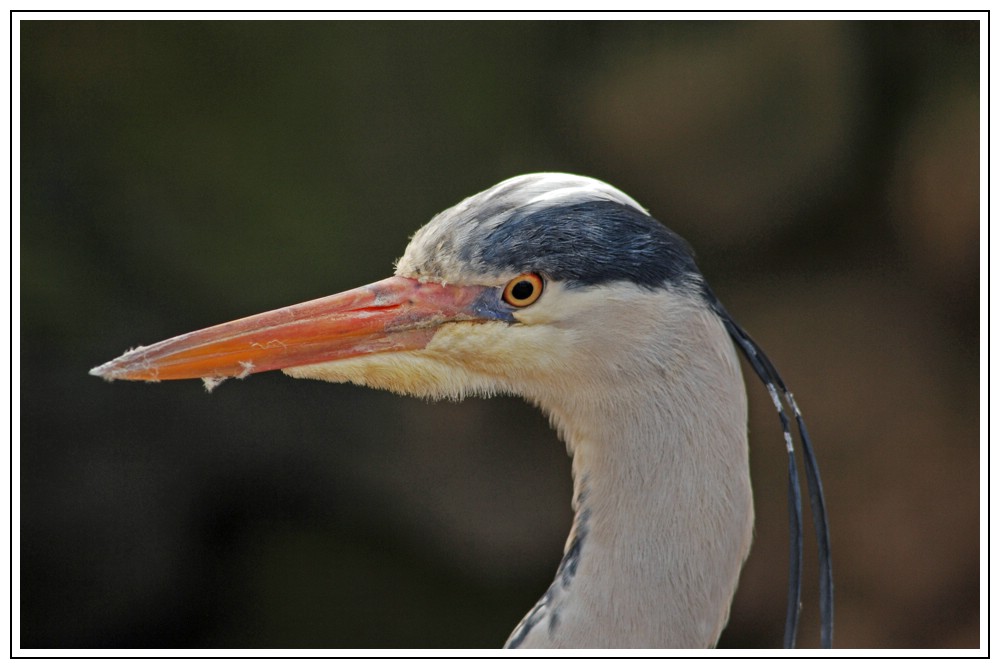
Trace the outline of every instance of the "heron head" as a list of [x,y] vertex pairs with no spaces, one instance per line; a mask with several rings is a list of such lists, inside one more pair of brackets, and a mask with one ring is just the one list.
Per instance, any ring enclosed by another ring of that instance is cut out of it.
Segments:
[[417,232],[397,264],[395,276],[350,291],[209,328],[131,351],[91,372],[109,379],[159,380],[201,377],[210,388],[223,379],[278,368],[295,377],[351,382],[413,395],[440,397],[501,393],[536,395],[538,387],[569,387],[601,361],[609,368],[623,367],[614,359],[622,336],[658,329],[651,314],[663,314],[662,305],[647,303],[668,288],[684,304],[699,296],[702,282],[688,245],[624,193],[598,180],[566,174],[542,173],[511,178],[440,213]]

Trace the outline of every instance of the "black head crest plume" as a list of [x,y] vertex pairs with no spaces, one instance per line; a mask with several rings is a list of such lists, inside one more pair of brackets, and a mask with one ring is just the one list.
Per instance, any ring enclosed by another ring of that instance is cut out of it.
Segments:
[[831,550],[825,500],[819,471],[811,441],[802,414],[780,375],[767,356],[745,331],[728,313],[718,300],[709,291],[709,298],[714,310],[722,319],[729,334],[767,389],[779,416],[788,455],[788,484],[790,539],[789,587],[784,646],[789,649],[795,647],[801,603],[802,557],[803,550],[802,507],[799,474],[789,419],[785,409],[785,402],[794,416],[801,442],[811,509],[816,536],[820,566],[819,580],[821,624],[821,647],[832,648],[834,603]]

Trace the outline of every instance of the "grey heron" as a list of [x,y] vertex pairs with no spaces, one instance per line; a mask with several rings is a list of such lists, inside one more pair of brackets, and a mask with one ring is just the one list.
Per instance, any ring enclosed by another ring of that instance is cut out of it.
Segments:
[[794,646],[800,605],[802,539],[800,490],[789,412],[798,428],[819,550],[822,645],[832,644],[833,590],[825,506],[816,460],[799,410],[776,369],[710,290],[686,242],[648,214],[634,199],[602,181],[568,174],[540,173],[510,178],[436,215],[414,235],[391,278],[345,292],[201,330],[136,349],[90,371],[104,378],[155,381],[201,377],[209,390],[225,379],[279,368],[292,377],[354,383],[415,396],[445,398],[504,393],[521,396],[544,410],[565,442],[572,459],[574,521],[554,581],[510,635],[507,648],[575,647],[698,648],[714,647],[723,628],[752,539],[753,507],[748,461],[747,398],[736,351],[742,352],[767,388],[782,423],[788,459],[791,548],[785,646]]

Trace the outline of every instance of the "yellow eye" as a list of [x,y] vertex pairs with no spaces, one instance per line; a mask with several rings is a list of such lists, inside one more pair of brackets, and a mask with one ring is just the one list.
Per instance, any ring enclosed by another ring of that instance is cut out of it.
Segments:
[[503,291],[503,300],[514,307],[521,308],[529,306],[538,300],[542,293],[544,284],[540,276],[534,273],[526,273],[518,276],[508,282]]

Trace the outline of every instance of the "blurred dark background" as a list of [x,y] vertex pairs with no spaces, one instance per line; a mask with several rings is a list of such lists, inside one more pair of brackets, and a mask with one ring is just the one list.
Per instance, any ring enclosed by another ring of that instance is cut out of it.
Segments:
[[[837,593],[837,645],[844,647],[976,647],[980,645],[979,222],[980,24],[971,22],[204,22],[20,22],[21,240],[20,646],[38,647],[499,647],[555,572],[570,521],[570,461],[543,416],[514,398],[434,404],[359,388],[292,380],[276,372],[228,382],[208,396],[199,382],[106,384],[86,372],[133,346],[387,277],[413,231],[437,212],[507,177],[531,171],[569,171],[599,177],[629,193],[692,243],[716,292],[782,370],[809,422],[824,474],[832,527]],[[721,646],[778,647],[783,626],[787,554],[783,442],[767,393],[751,381],[751,439],[758,518],[756,539]],[[818,643],[814,568],[808,571],[801,646]]]

